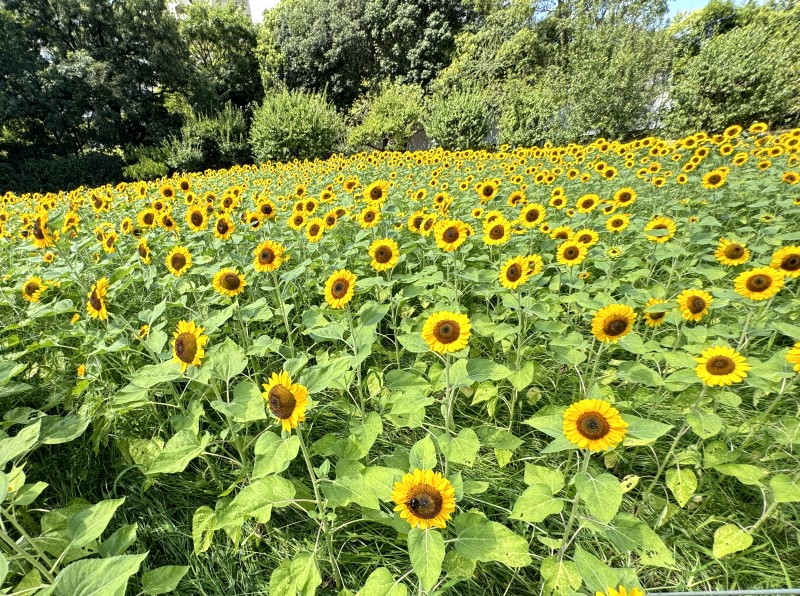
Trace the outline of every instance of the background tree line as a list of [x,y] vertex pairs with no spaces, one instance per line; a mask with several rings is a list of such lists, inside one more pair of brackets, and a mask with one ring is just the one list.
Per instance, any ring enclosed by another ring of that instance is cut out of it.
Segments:
[[193,171],[261,160],[324,157],[335,151],[404,148],[415,133],[423,129],[434,143],[445,148],[474,148],[498,144],[522,145],[584,141],[599,137],[623,139],[649,134],[676,135],[763,120],[779,128],[800,122],[800,7],[797,0],[779,0],[741,5],[714,0],[704,10],[667,22],[667,0],[284,0],[257,26],[233,4],[217,7],[195,1],[170,12],[164,0],[0,0],[0,190],[52,190],[82,184],[163,176],[172,171]]

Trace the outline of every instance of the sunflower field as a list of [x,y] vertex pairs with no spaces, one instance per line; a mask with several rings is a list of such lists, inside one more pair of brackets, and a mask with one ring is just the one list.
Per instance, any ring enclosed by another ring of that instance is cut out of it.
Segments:
[[159,180],[48,194],[4,195],[0,207],[0,411],[0,592],[59,596],[145,594],[357,594],[362,596],[422,594],[640,595],[650,591],[796,587],[800,572],[800,233],[800,130],[772,132],[759,123],[680,138],[460,152],[365,153],[311,162],[269,163]]

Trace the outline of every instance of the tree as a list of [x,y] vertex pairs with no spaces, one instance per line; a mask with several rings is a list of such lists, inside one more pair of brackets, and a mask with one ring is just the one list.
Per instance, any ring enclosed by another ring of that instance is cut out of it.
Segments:
[[395,83],[384,83],[376,96],[365,96],[355,103],[351,111],[351,117],[355,121],[355,125],[348,134],[348,144],[354,148],[366,147],[377,150],[404,150],[408,142],[420,126],[423,115],[423,90],[418,86]]

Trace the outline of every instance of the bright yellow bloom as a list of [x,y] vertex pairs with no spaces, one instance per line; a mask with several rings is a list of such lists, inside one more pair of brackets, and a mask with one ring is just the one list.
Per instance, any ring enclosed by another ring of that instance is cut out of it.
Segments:
[[447,520],[451,519],[451,515],[455,510],[455,488],[441,473],[428,470],[415,469],[413,473],[405,474],[400,482],[395,483],[392,493],[392,499],[396,504],[394,511],[399,512],[401,517],[409,522],[412,528],[419,528],[425,530],[432,528],[445,528]]
[[597,452],[612,449],[622,441],[627,433],[628,424],[623,420],[618,411],[608,402],[598,399],[585,399],[571,405],[564,414],[563,421],[563,431],[567,439],[579,448]]

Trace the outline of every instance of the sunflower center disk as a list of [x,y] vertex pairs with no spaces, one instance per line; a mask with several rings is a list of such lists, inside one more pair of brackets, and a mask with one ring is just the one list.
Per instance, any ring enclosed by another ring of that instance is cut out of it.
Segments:
[[25,290],[24,290],[26,295],[31,296],[36,293],[39,289],[39,288],[38,284],[34,283],[29,283],[25,285]]
[[228,230],[228,226],[226,222],[222,221],[221,221],[217,223],[216,228],[218,233],[222,235],[226,234]]
[[539,214],[538,210],[530,210],[526,215],[526,221],[531,222],[533,222],[537,220],[539,216]]
[[320,232],[320,228],[316,223],[309,228],[309,232],[311,236],[315,236]]
[[687,304],[688,310],[693,314],[697,314],[703,311],[706,306],[706,301],[699,297],[692,297]]
[[793,254],[784,258],[781,263],[780,268],[786,271],[795,271],[800,270],[800,255]]
[[455,242],[459,238],[459,234],[458,230],[454,227],[450,227],[443,232],[443,238],[446,242],[451,243]]
[[152,225],[154,221],[154,217],[152,213],[148,213],[144,216],[143,221],[144,221],[146,225]]
[[482,190],[482,192],[483,196],[488,197],[492,195],[494,191],[493,187],[486,185]]
[[261,264],[267,265],[272,263],[275,259],[275,255],[273,251],[265,247],[259,254],[259,260]]
[[182,269],[186,264],[186,259],[184,255],[180,254],[176,254],[171,257],[171,265],[173,269],[178,270]]
[[443,501],[442,496],[438,490],[428,485],[419,485],[412,490],[407,504],[410,510],[418,517],[424,519],[433,519],[441,512]]
[[603,330],[607,336],[617,336],[623,333],[627,330],[629,323],[627,318],[619,316],[615,316],[610,318],[604,322]]
[[368,223],[373,221],[375,219],[375,215],[373,212],[369,212],[365,214],[364,219]]
[[441,344],[448,344],[457,340],[460,335],[460,326],[456,321],[450,320],[444,320],[437,323],[433,331],[435,337]]
[[226,290],[234,290],[240,287],[241,281],[238,275],[234,273],[227,273],[222,277],[221,284]]
[[728,375],[735,371],[736,366],[734,361],[729,356],[715,356],[706,363],[706,370],[713,375]]
[[745,249],[742,245],[738,244],[734,244],[729,246],[725,249],[725,256],[730,259],[736,259],[741,258],[744,254]]
[[101,299],[97,295],[95,290],[93,290],[91,295],[89,301],[92,307],[96,311],[101,311],[103,303]]
[[753,292],[760,292],[764,291],[770,287],[772,283],[772,279],[770,277],[763,275],[756,275],[751,277],[747,280],[746,285],[747,289]]
[[335,299],[339,299],[343,297],[346,293],[349,287],[349,282],[346,280],[340,279],[336,280],[331,289],[331,293]]
[[493,240],[497,240],[503,237],[505,230],[503,226],[499,225],[493,227],[490,231],[489,235]]
[[578,248],[574,247],[568,247],[564,252],[564,257],[569,260],[574,260],[579,256],[580,252]]
[[610,426],[606,418],[598,412],[587,412],[579,416],[577,423],[577,429],[580,434],[586,438],[592,440],[596,440],[601,439],[607,435],[610,431]]
[[275,416],[281,419],[286,419],[290,418],[294,411],[296,403],[294,395],[285,387],[281,384],[278,384],[269,390],[268,401],[269,409]]
[[379,188],[373,188],[370,192],[370,197],[372,200],[377,201],[381,199],[383,194],[381,189]]
[[376,250],[375,255],[375,260],[379,263],[383,264],[391,261],[392,253],[391,249],[385,246],[381,246]]
[[513,264],[507,269],[506,276],[509,281],[514,282],[520,279],[522,272],[521,268],[517,264]]
[[203,222],[203,217],[200,213],[195,211],[196,212],[193,212],[191,216],[191,220],[192,224],[196,226],[200,226]]
[[188,332],[184,332],[177,337],[175,343],[175,353],[181,361],[191,364],[195,357],[197,350],[197,339],[194,334]]
[[663,312],[656,312],[648,313],[649,317],[653,320],[659,320],[664,317],[665,317],[666,313],[667,312],[661,311]]

